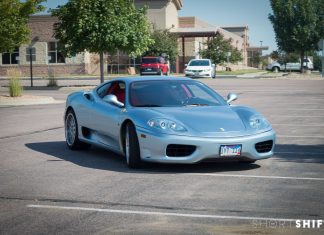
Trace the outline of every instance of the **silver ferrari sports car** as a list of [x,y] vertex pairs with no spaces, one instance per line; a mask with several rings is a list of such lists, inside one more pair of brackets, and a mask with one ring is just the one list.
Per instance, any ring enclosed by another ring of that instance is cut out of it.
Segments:
[[217,93],[206,85],[196,80],[185,78],[137,77],[139,78],[121,78],[109,81],[98,86],[91,91],[84,91],[75,92],[69,95],[66,102],[66,108],[64,117],[66,142],[71,150],[86,149],[93,145],[101,146],[124,156],[128,166],[132,168],[139,167],[143,161],[166,163],[196,163],[204,160],[221,159],[229,159],[252,163],[258,160],[268,158],[273,155],[275,140],[275,133],[268,121],[259,113],[249,107],[230,105],[238,97],[230,92],[226,101]]

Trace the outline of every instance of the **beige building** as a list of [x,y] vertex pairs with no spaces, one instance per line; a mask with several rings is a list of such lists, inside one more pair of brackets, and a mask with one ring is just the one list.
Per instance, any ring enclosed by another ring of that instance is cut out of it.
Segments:
[[190,59],[196,58],[200,58],[199,51],[205,47],[205,43],[217,34],[222,34],[225,39],[231,39],[231,43],[233,47],[234,47],[242,53],[243,59],[242,63],[237,63],[241,66],[247,66],[247,56],[248,40],[240,35],[233,32],[228,31],[224,29],[210,24],[201,20],[196,17],[179,17],[179,28],[172,29],[173,33],[178,33],[181,39],[179,42],[179,57],[180,63],[179,70],[182,71],[184,64],[189,62]]
[[24,44],[17,48],[14,53],[6,53],[0,54],[0,76],[5,76],[8,69],[17,68],[25,75],[30,74],[30,61],[32,58],[33,74],[40,76],[46,76],[50,70],[55,72],[57,74],[91,74],[96,72],[97,68],[97,56],[86,52],[70,58],[66,58],[62,55],[57,46],[57,41],[53,36],[53,25],[56,21],[56,18],[46,15],[35,15],[30,18],[28,24],[32,32],[30,38],[31,44]]
[[[71,58],[65,58],[61,53],[57,45],[57,41],[53,36],[53,25],[57,19],[48,15],[36,15],[31,17],[28,24],[32,31],[30,44],[22,45],[12,53],[6,53],[0,54],[0,76],[5,76],[8,69],[15,68],[19,68],[24,75],[29,75],[30,67],[30,59],[32,59],[34,75],[45,76],[52,70],[55,74],[99,74],[99,60],[98,55],[85,52]],[[173,67],[175,71],[179,72],[183,71],[183,65],[192,58],[198,58],[200,49],[205,45],[203,43],[218,33],[222,33],[224,37],[232,39],[232,45],[242,52],[244,59],[241,65],[247,65],[247,48],[249,47],[248,26],[238,27],[226,27],[220,28],[203,21],[195,17],[178,17],[178,13],[182,8],[184,0],[134,0],[135,6],[140,7],[148,5],[148,16],[153,28],[160,29],[168,29],[179,36],[179,57]],[[136,60],[120,53],[116,55],[105,58],[107,62],[106,71],[117,73],[126,73],[128,67],[135,65],[139,63],[139,59]]]
[[182,9],[183,4],[183,0],[135,0],[134,2],[136,7],[142,7],[146,5],[148,7],[148,11],[147,13],[148,17],[154,28],[159,29],[165,29],[178,28],[178,11]]

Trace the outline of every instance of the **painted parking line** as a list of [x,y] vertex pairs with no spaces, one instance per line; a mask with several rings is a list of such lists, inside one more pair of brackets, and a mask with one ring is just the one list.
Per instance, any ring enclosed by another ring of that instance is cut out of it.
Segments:
[[206,176],[223,177],[242,178],[251,178],[270,179],[275,179],[294,180],[301,180],[320,181],[324,181],[324,178],[319,178],[301,177],[295,177],[277,176],[271,176],[253,175],[239,175],[227,174],[209,173],[188,173],[191,175]]
[[149,211],[129,210],[106,209],[83,207],[58,206],[46,205],[35,205],[31,204],[26,206],[29,208],[48,209],[66,210],[87,211],[106,213],[130,214],[140,215],[163,216],[185,217],[189,218],[193,218],[216,219],[222,219],[249,220],[256,220],[279,221],[290,222],[294,222],[298,219],[275,218],[260,217],[242,216],[235,216],[217,215],[195,214],[186,213],[164,212]]

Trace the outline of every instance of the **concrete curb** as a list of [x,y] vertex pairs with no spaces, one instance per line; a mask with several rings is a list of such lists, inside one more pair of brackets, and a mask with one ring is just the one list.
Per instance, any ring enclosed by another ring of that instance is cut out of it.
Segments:
[[0,107],[17,106],[35,105],[46,104],[58,104],[63,103],[66,101],[60,100],[56,100],[52,97],[41,96],[37,96],[23,95],[25,96],[18,97],[0,96]]

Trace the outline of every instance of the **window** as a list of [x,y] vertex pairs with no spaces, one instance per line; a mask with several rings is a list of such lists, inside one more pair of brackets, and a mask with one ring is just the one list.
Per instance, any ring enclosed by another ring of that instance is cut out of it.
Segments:
[[30,59],[32,59],[32,61],[36,61],[36,48],[34,47],[29,47],[27,48],[26,49],[26,61],[29,62],[30,62]]
[[103,85],[97,89],[97,93],[100,98],[104,98],[107,95],[115,95],[120,102],[124,103],[125,101],[125,83],[118,81],[109,83]]
[[48,49],[49,63],[65,63],[65,58],[62,53],[61,53],[59,49],[58,44],[57,42],[49,42],[48,45]]
[[226,105],[226,101],[214,91],[207,86],[195,81],[187,80],[170,81],[162,80],[157,80],[155,81],[137,81],[132,83],[130,89],[130,102],[132,106],[139,107],[171,107],[194,106],[211,106]]
[[17,48],[11,53],[2,53],[2,64],[18,64],[18,60],[17,60],[19,56],[19,48]]

